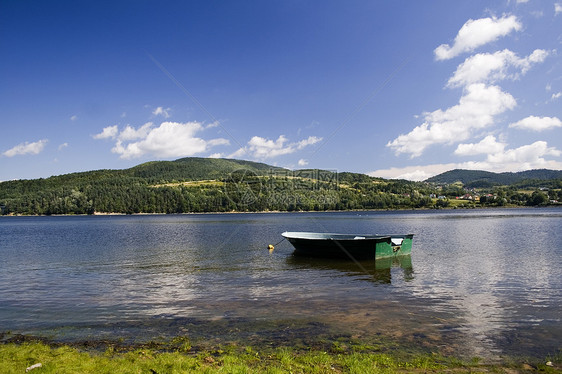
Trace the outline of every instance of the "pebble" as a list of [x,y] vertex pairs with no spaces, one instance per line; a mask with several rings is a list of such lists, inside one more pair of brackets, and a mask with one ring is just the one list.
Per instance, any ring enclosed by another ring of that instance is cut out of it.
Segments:
[[42,367],[42,364],[41,363],[37,363],[35,364],[30,366],[26,368],[26,372],[28,372],[34,369]]

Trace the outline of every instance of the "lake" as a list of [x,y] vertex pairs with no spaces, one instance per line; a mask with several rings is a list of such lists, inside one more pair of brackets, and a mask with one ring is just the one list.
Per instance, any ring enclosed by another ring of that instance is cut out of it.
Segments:
[[[546,357],[562,349],[562,209],[508,209],[424,211],[227,214],[103,216],[0,217],[0,332],[41,336],[64,342],[92,339],[119,339],[125,342],[140,342],[186,335],[196,343],[214,345],[227,343],[307,346],[331,340],[386,340],[390,347],[410,346],[441,353],[494,360],[506,356]],[[411,256],[393,260],[357,262],[293,257],[293,247],[279,235],[286,230],[364,234],[415,234]],[[271,254],[266,247],[277,243]]]

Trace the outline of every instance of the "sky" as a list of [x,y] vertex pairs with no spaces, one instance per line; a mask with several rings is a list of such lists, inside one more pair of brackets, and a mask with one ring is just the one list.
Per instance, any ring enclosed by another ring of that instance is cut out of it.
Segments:
[[215,157],[251,160],[291,169],[313,168],[363,173],[378,177],[420,180],[457,168],[503,172],[545,168],[562,170],[562,1],[524,0],[349,1],[261,0],[229,1],[160,1],[138,0],[94,1],[62,1],[0,0],[0,181],[41,178],[81,171],[128,168],[148,161],[173,160],[184,157]]

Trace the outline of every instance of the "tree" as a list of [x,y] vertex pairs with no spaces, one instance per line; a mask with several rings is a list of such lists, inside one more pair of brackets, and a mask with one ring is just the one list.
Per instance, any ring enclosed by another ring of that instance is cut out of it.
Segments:
[[536,206],[543,205],[547,205],[549,201],[549,200],[548,196],[544,193],[539,191],[534,191],[536,192],[533,192],[530,199],[528,203],[530,205]]

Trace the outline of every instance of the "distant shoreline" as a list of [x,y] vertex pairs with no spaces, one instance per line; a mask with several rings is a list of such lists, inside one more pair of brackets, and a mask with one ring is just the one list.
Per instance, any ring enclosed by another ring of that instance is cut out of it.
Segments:
[[131,213],[109,212],[95,212],[92,214],[14,214],[0,215],[0,217],[86,217],[97,216],[101,217],[106,216],[169,216],[192,215],[202,215],[213,214],[217,215],[240,214],[272,214],[317,213],[360,212],[388,212],[443,211],[451,211],[456,210],[463,211],[468,210],[472,211],[477,210],[486,210],[497,209],[501,210],[520,209],[534,209],[557,208],[562,208],[562,204],[539,206],[490,206],[468,207],[452,207],[430,208],[415,208],[393,209],[362,209],[344,210],[300,211],[281,211],[277,210],[273,211],[248,211],[208,212],[195,212],[173,213]]

